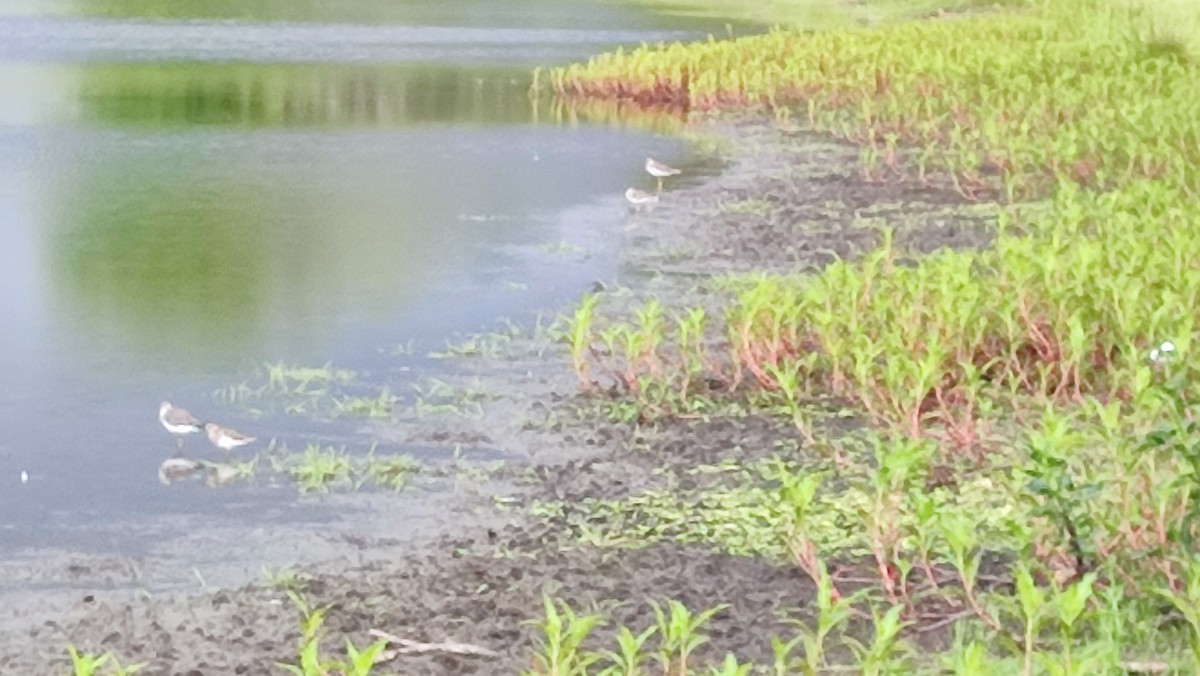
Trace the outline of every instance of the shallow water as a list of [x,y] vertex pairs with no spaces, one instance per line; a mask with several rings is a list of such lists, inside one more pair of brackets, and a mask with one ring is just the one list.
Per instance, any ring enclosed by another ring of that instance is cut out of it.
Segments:
[[[158,402],[167,397],[202,416],[225,414],[246,431],[301,447],[311,429],[303,421],[249,420],[214,404],[212,390],[248,378],[261,363],[334,364],[370,373],[379,382],[406,378],[393,348],[411,342],[418,353],[439,348],[456,333],[494,328],[502,318],[525,320],[615,274],[615,247],[625,213],[620,193],[628,185],[652,186],[639,165],[647,154],[687,166],[691,155],[679,140],[604,124],[562,123],[549,103],[528,98],[529,68],[582,58],[617,44],[680,39],[726,30],[713,22],[685,23],[590,0],[494,2],[216,2],[11,0],[0,7],[0,537],[9,553],[48,546],[128,553],[139,548],[139,533],[119,526],[175,515],[245,521],[315,517],[288,491],[235,487],[212,491],[198,484],[162,486],[155,471],[176,445],[156,421]],[[204,438],[191,437],[188,453],[220,458]],[[347,431],[347,443],[366,447],[371,439]]]

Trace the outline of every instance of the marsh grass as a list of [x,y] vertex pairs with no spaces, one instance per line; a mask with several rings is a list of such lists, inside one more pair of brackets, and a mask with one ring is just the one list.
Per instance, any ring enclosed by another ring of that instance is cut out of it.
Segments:
[[356,491],[368,487],[397,491],[405,490],[424,467],[407,454],[379,454],[373,446],[366,454],[349,452],[343,447],[327,446],[313,443],[298,452],[283,445],[272,445],[269,449],[249,460],[237,463],[205,463],[209,484],[214,487],[240,481],[290,482],[302,493],[326,493],[338,490]]
[[[827,466],[815,468],[784,463],[771,480],[753,475],[743,486],[710,488],[710,499],[665,492],[583,506],[611,525],[599,531],[565,505],[541,507],[595,544],[627,546],[658,538],[707,541],[725,550],[787,558],[828,590],[822,613],[847,599],[825,573],[827,560],[851,561],[870,572],[876,583],[852,605],[874,630],[847,642],[857,671],[876,673],[944,662],[963,673],[1112,673],[1137,663],[1188,674],[1200,669],[1196,505],[1200,353],[1195,349],[1200,217],[1200,74],[1190,48],[1199,14],[1191,5],[1069,0],[1031,3],[1027,11],[898,25],[881,30],[775,31],[763,36],[613,52],[550,74],[559,93],[702,109],[758,106],[859,144],[861,176],[870,181],[924,181],[939,173],[967,200],[999,198],[993,247],[985,251],[938,251],[922,257],[898,247],[885,227],[880,247],[857,260],[837,260],[815,275],[761,275],[725,281],[723,313],[705,312],[701,328],[661,320],[690,311],[647,304],[612,321],[594,321],[571,340],[581,381],[615,383],[603,396],[632,409],[636,423],[683,417],[719,389],[758,410],[786,416]],[[915,655],[904,645],[905,634],[943,619],[955,625],[956,642],[942,655]],[[867,437],[825,438],[816,422],[830,401],[871,425]],[[951,609],[932,621],[921,610],[930,598]],[[807,652],[820,655],[820,621]],[[804,666],[808,674],[828,668],[821,658]],[[756,533],[731,541],[723,532]]]
[[467,418],[477,418],[483,415],[483,407],[486,402],[499,398],[498,394],[492,392],[478,380],[463,384],[455,384],[438,378],[430,377],[412,385],[414,395],[411,413],[417,418],[432,416],[447,416]]
[[302,493],[327,493],[336,489],[357,490],[368,484],[395,491],[403,490],[420,470],[420,464],[408,455],[378,455],[373,447],[365,456],[348,453],[344,447],[338,448],[310,443],[303,451],[293,452],[283,446],[265,457],[267,463],[276,474],[287,477]]
[[289,365],[281,362],[265,364],[258,368],[252,377],[241,383],[216,390],[211,396],[217,403],[242,407],[252,414],[281,413],[286,415],[316,418],[352,418],[391,419],[397,415],[401,407],[401,399],[386,386],[374,387],[361,382],[357,373],[351,370],[336,368],[331,364],[315,367]]
[[[750,0],[663,0],[652,3],[653,10],[668,14],[750,22],[765,25],[790,25],[810,29],[827,29],[866,24],[885,24],[948,13],[953,14],[978,9],[991,9],[1000,5],[1022,5],[1025,0],[915,0],[869,0],[851,3],[832,3],[821,0],[777,0],[770,2],[754,2]],[[735,32],[731,26],[727,26],[726,35]],[[630,0],[637,3],[645,0]]]
[[[594,546],[641,548],[665,541],[704,544],[735,555],[763,557],[781,564],[793,561],[795,542],[786,534],[803,532],[803,540],[822,551],[837,552],[855,559],[870,557],[876,552],[872,536],[879,537],[878,529],[846,529],[845,523],[863,523],[876,509],[899,500],[899,510],[881,513],[891,516],[890,531],[903,537],[895,538],[892,556],[910,558],[948,557],[951,549],[931,531],[926,513],[933,512],[947,519],[969,520],[981,539],[986,539],[995,551],[1012,551],[1020,543],[1009,533],[1012,523],[1030,519],[1031,506],[1011,505],[1010,494],[1021,486],[1003,486],[1004,478],[976,477],[957,489],[939,486],[928,490],[914,477],[911,497],[929,501],[922,511],[910,506],[908,493],[901,500],[892,493],[879,494],[879,476],[871,467],[865,440],[846,455],[852,459],[841,467],[807,461],[803,465],[777,457],[731,468],[700,466],[688,472],[699,487],[686,490],[667,484],[623,498],[536,502],[529,507],[533,515],[570,533],[578,542]],[[807,501],[797,497],[804,494],[803,482],[810,482]]]
[[[933,167],[949,172],[961,194],[973,198],[997,188],[1013,200],[1043,191],[1062,178],[1108,188],[1137,178],[1175,176],[1194,189],[1196,182],[1195,144],[1188,144],[1196,83],[1187,75],[1187,62],[1146,41],[1157,25],[1187,25],[1177,18],[1167,21],[1161,6],[1094,0],[1033,3],[1038,9],[941,21],[914,22],[875,31],[845,29],[815,32],[779,29],[762,36],[687,45],[648,46],[594,57],[589,63],[552,70],[548,82],[562,94],[701,108],[762,105],[780,113],[794,109],[814,127],[861,143],[864,175],[879,180],[895,174],[920,176]],[[899,163],[899,148],[917,148],[916,167]],[[1113,106],[1091,106],[1096,100],[1121,102]]]
[[362,473],[375,485],[399,491],[407,487],[410,483],[413,477],[421,471],[421,464],[410,456],[404,455],[377,456],[373,448],[363,463]]

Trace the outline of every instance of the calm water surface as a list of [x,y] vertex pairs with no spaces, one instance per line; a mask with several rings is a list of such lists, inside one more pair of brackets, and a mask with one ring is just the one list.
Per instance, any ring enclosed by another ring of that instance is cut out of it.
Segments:
[[[200,414],[221,412],[209,399],[214,388],[245,380],[264,361],[338,365],[370,372],[382,380],[404,377],[391,350],[411,340],[418,350],[437,349],[455,332],[489,329],[502,318],[524,319],[614,275],[614,243],[625,218],[620,193],[628,185],[650,186],[639,165],[648,153],[674,163],[690,161],[685,146],[670,138],[608,126],[557,123],[550,107],[528,99],[529,67],[578,59],[618,44],[697,37],[725,26],[656,17],[615,4],[574,0],[493,2],[240,0],[6,0],[0,3],[0,540],[9,552],[51,545],[124,551],[136,545],[112,524],[183,512],[253,520],[268,502],[281,510],[296,499],[288,491],[158,484],[156,470],[175,444],[156,421],[157,403],[168,397]],[[295,431],[264,422],[237,426],[302,445]],[[219,457],[203,438],[191,437],[188,449]],[[553,253],[561,241],[582,252]]]

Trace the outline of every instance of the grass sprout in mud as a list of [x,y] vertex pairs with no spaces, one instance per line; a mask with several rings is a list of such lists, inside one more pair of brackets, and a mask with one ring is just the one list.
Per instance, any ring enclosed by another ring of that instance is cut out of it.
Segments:
[[[672,599],[663,605],[649,600],[656,622],[638,633],[625,626],[619,627],[615,638],[616,650],[592,651],[585,648],[585,641],[604,621],[602,614],[579,615],[564,602],[544,596],[544,619],[535,622],[539,635],[531,675],[552,674],[629,674],[644,673],[646,664],[657,663],[663,674],[689,674],[688,659],[695,650],[709,640],[702,630],[711,617],[722,610],[722,605],[694,614],[683,604]],[[731,672],[717,671],[712,673],[747,673],[737,670]]]
[[296,663],[277,663],[278,667],[297,676],[325,676],[329,675],[350,676],[370,676],[387,646],[387,641],[380,639],[360,650],[347,638],[345,650],[346,654],[344,661],[322,657],[320,643],[328,609],[323,607],[311,607],[304,598],[292,590],[287,590],[288,597],[300,613],[301,638]]
[[67,650],[70,660],[73,676],[131,676],[142,671],[148,665],[142,664],[122,665],[113,653],[107,652],[98,655],[78,650],[74,645],[68,645]]
[[837,598],[827,581],[818,592],[816,628],[798,625],[794,638],[771,637],[773,663],[761,664],[741,660],[732,652],[725,653],[723,661],[699,669],[692,656],[695,651],[709,642],[705,626],[726,607],[721,604],[696,613],[679,601],[669,599],[664,605],[650,599],[655,622],[639,632],[624,625],[617,627],[613,641],[616,649],[592,650],[587,648],[598,629],[606,624],[602,614],[579,615],[564,602],[545,598],[545,618],[538,623],[539,637],[533,659],[536,666],[528,674],[590,674],[617,675],[647,673],[682,676],[697,673],[731,676],[754,673],[789,674],[812,674],[859,670],[848,665],[832,663],[827,659],[827,653],[836,648],[854,655],[863,673],[876,674],[910,665],[908,658],[912,649],[899,633],[905,627],[897,605],[886,611],[871,610],[877,632],[863,642],[843,633],[853,611],[849,599]]
[[371,629],[368,633],[374,640],[363,648],[359,649],[349,637],[345,639],[344,659],[324,657],[320,643],[325,637],[329,612],[336,610],[329,606],[314,607],[308,599],[296,590],[288,589],[286,594],[300,615],[300,631],[299,644],[295,662],[276,662],[277,666],[289,673],[299,676],[368,676],[379,671],[375,667],[394,660],[403,655],[416,653],[435,652],[482,657],[494,657],[497,653],[485,647],[451,641],[428,643],[403,638],[379,629]]

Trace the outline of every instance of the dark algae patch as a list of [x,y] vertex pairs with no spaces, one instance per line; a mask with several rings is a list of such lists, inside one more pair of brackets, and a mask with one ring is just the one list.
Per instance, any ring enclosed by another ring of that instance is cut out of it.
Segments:
[[1197,454],[1195,307],[1200,306],[1195,159],[1197,73],[1165,9],[1071,0],[883,28],[809,33],[785,30],[739,40],[638,48],[553,72],[548,81],[562,95],[690,108],[694,130],[724,139],[720,173],[671,182],[657,203],[628,215],[622,279],[606,280],[553,323],[485,349],[463,349],[428,415],[374,420],[381,437],[509,453],[502,465],[459,464],[445,475],[477,487],[444,505],[458,525],[395,556],[368,556],[389,543],[368,537],[354,544],[363,560],[311,566],[248,587],[146,600],[99,592],[44,624],[13,629],[2,648],[0,664],[21,674],[66,665],[65,644],[146,664],[149,673],[269,673],[285,662],[305,673],[355,673],[348,663],[376,650],[383,673],[749,673],[752,665],[767,673],[1194,673],[1200,666],[1200,567],[1194,558]]

